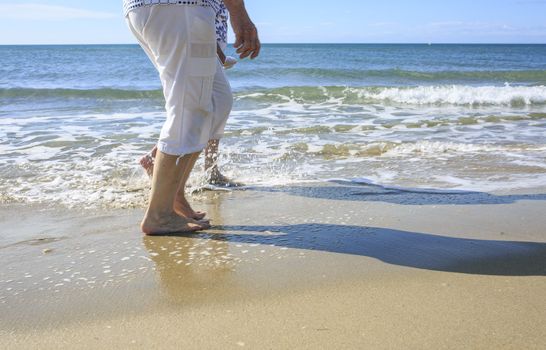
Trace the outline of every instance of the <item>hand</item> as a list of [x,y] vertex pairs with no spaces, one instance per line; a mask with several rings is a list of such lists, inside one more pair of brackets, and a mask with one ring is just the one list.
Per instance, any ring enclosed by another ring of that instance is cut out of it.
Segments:
[[252,59],[256,58],[260,52],[261,46],[257,30],[254,24],[250,19],[245,7],[244,0],[223,0],[230,14],[232,27],[236,37],[236,41],[234,45],[241,59],[248,57]]
[[258,57],[261,48],[261,44],[259,39],[257,30],[255,26],[249,18],[244,18],[240,19],[236,17],[232,17],[232,26],[236,36],[236,40],[233,46],[236,48],[240,58],[243,59],[250,56],[250,60]]

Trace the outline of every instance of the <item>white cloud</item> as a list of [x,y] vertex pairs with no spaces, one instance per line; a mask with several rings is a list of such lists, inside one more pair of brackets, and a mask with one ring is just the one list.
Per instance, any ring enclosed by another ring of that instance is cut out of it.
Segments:
[[2,4],[2,10],[0,13],[0,19],[34,20],[58,21],[80,19],[106,19],[113,18],[119,15],[111,13],[88,10],[69,7],[41,4],[27,3],[25,4]]

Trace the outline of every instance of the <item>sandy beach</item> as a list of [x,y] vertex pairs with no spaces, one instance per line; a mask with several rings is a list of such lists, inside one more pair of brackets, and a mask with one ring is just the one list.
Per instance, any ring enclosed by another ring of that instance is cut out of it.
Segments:
[[[546,51],[545,0],[523,1],[366,2],[202,0],[190,1],[78,1],[6,1],[1,10],[0,56],[0,350],[201,349],[546,350]],[[188,228],[204,229],[200,232],[145,236]],[[205,211],[210,224],[189,218],[202,218]]]
[[163,237],[143,237],[137,228],[143,210],[89,210],[7,204],[0,209],[1,234],[0,241],[0,348],[9,349],[183,348],[188,349],[219,348],[281,349],[356,348],[395,349],[543,349],[546,345],[546,302],[543,295],[546,288],[546,189],[539,188],[523,193],[426,193],[331,182],[310,186],[260,188],[231,192],[206,192],[193,196],[196,207],[207,210],[214,224],[213,230],[198,234]]

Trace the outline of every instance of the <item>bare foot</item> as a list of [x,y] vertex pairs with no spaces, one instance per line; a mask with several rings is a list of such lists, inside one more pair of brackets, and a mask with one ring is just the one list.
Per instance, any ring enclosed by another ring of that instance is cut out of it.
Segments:
[[243,184],[232,180],[220,173],[219,169],[214,169],[211,173],[209,180],[209,184],[224,187],[240,187],[245,185]]
[[210,224],[203,222],[198,222],[194,220],[179,216],[179,215],[173,212],[169,214],[161,216],[146,215],[141,224],[141,230],[147,235],[164,235],[178,233],[194,232],[210,228]]
[[150,178],[153,176],[154,158],[152,157],[150,153],[148,153],[140,159],[140,163],[142,167],[143,167],[147,174]]
[[140,163],[142,167],[143,167],[147,174],[150,178],[153,176],[154,164],[155,157],[157,153],[157,146],[156,146],[148,153],[140,159]]
[[179,215],[188,218],[196,220],[202,220],[206,216],[206,212],[195,211],[193,210],[188,202],[185,197],[177,196],[175,200],[174,205],[173,207],[175,212]]

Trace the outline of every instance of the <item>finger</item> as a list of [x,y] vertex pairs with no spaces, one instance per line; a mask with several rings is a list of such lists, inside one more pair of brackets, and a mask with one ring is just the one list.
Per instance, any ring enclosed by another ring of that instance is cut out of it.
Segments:
[[243,43],[237,48],[236,53],[240,54],[246,50],[244,50],[244,46],[245,44]]
[[257,49],[256,44],[256,40],[254,39],[250,42],[248,50],[246,53],[248,54],[248,56],[252,57],[252,56],[256,50]]
[[252,32],[250,31],[248,31],[245,35],[244,45],[243,46],[244,50],[251,50],[253,47],[254,37]]
[[253,42],[249,40],[245,40],[242,47],[238,50],[239,55],[240,53],[240,58],[245,58],[249,56],[254,50],[252,43]]
[[248,40],[246,37],[242,37],[240,41],[239,45],[236,52],[240,54],[241,53],[242,53],[248,49]]
[[261,49],[261,44],[259,40],[260,39],[256,39],[255,45],[255,49],[254,51],[250,57],[252,59],[254,59],[259,56]]
[[242,52],[238,52],[240,60],[241,59],[243,59],[249,56],[250,53],[247,51],[240,51]]
[[251,51],[246,51],[244,52],[239,55],[240,59],[243,59],[248,57],[249,55],[250,57]]
[[[248,45],[243,49],[247,50],[249,55],[253,58],[257,57],[259,53],[261,45],[257,34],[257,31],[254,29],[249,32],[249,36]],[[247,56],[246,54],[245,57]]]
[[256,58],[259,54],[261,47],[261,45],[259,39],[257,35],[257,32],[254,32],[253,34],[251,46],[252,47],[251,52],[250,58],[252,59]]

